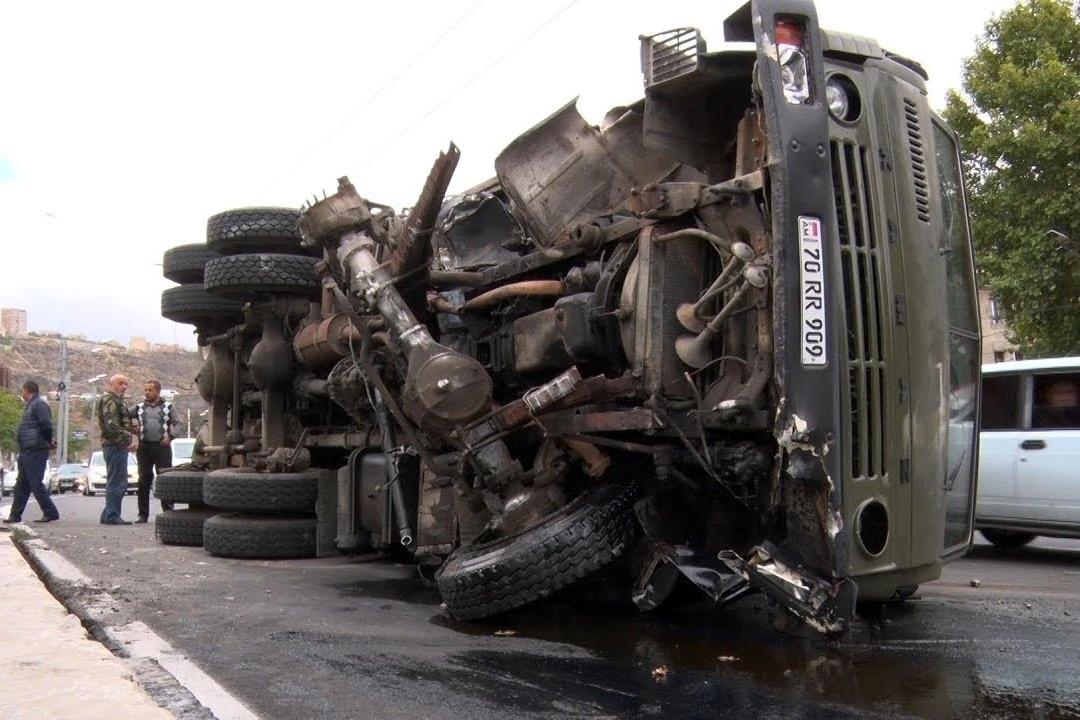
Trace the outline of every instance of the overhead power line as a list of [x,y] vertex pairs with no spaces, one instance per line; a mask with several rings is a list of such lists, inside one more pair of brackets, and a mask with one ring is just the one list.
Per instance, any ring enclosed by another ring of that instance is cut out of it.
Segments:
[[511,44],[507,51],[488,63],[445,96],[389,140],[385,142],[380,142],[375,145],[376,149],[371,152],[360,161],[359,166],[363,166],[379,156],[388,148],[394,145],[424,122],[432,115],[449,102],[454,99],[475,82],[522,48],[534,37],[540,33],[572,7],[577,4],[580,0],[571,0],[559,10],[530,31],[520,39]]
[[336,137],[350,125],[360,113],[428,55],[446,38],[471,17],[488,0],[479,0],[460,16],[420,52],[416,55],[394,75],[383,83],[370,95],[354,108],[335,126],[310,147],[291,165],[289,169],[295,169],[306,161],[322,147]]

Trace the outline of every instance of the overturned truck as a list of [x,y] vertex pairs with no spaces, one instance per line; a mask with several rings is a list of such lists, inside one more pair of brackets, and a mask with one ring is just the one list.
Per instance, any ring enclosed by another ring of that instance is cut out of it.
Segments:
[[163,315],[195,325],[207,359],[197,383],[211,409],[191,466],[162,476],[165,495],[210,506],[190,517],[209,551],[242,558],[376,550],[413,554],[433,575],[449,614],[480,618],[529,603],[620,560],[633,572],[626,588],[641,609],[655,608],[684,577],[721,604],[761,591],[786,613],[824,632],[842,629],[857,599],[882,600],[907,595],[971,543],[979,342],[971,248],[955,136],[928,107],[922,68],[867,39],[819,29],[811,2],[759,2],[741,8],[725,22],[726,44],[711,52],[696,29],[679,29],[641,39],[644,98],[590,126],[570,103],[514,141],[495,159],[496,178],[458,195],[446,196],[459,154],[453,145],[437,158],[414,206],[404,213],[365,198],[348,180],[299,211],[253,207],[212,217],[207,245],[178,247],[165,256],[166,275],[185,284],[162,295]]

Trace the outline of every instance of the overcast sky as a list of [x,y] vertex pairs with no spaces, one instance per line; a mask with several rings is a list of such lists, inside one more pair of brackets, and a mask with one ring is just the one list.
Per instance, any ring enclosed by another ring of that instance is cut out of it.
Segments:
[[[697,26],[715,47],[723,18],[738,2],[679,0],[656,2],[585,0],[394,2],[307,2],[63,3],[46,1],[5,3],[0,24],[0,234],[3,256],[0,305],[27,308],[31,330],[54,330],[125,341],[133,334],[194,347],[191,329],[159,318],[161,252],[172,246],[204,240],[206,216],[235,206],[298,204],[347,173],[366,197],[397,206],[411,204],[435,156],[452,138],[463,152],[451,191],[491,177],[493,158],[509,141],[576,95],[585,118],[598,123],[608,108],[641,97],[637,36],[686,25]],[[921,61],[931,75],[931,103],[940,108],[946,89],[959,86],[961,65],[988,17],[1013,4],[1004,0],[872,2],[822,0],[817,5],[822,26],[876,37],[883,46]]]

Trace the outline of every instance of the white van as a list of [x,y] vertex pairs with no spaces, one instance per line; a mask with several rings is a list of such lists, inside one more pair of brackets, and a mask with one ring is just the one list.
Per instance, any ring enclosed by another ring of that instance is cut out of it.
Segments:
[[1059,537],[1080,537],[1080,357],[1000,362],[983,366],[980,447],[975,525],[989,541],[1002,548],[1018,548],[1040,535]]

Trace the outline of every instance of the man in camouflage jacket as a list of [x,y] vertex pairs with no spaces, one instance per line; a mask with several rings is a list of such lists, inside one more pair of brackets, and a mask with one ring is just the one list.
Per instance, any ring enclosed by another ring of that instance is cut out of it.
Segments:
[[108,391],[104,394],[98,406],[98,419],[103,452],[106,464],[107,478],[105,494],[105,506],[100,518],[101,524],[118,525],[131,525],[130,521],[122,520],[121,507],[128,483],[128,453],[137,449],[137,440],[131,433],[131,417],[123,398],[130,382],[127,377],[117,374],[110,379]]

